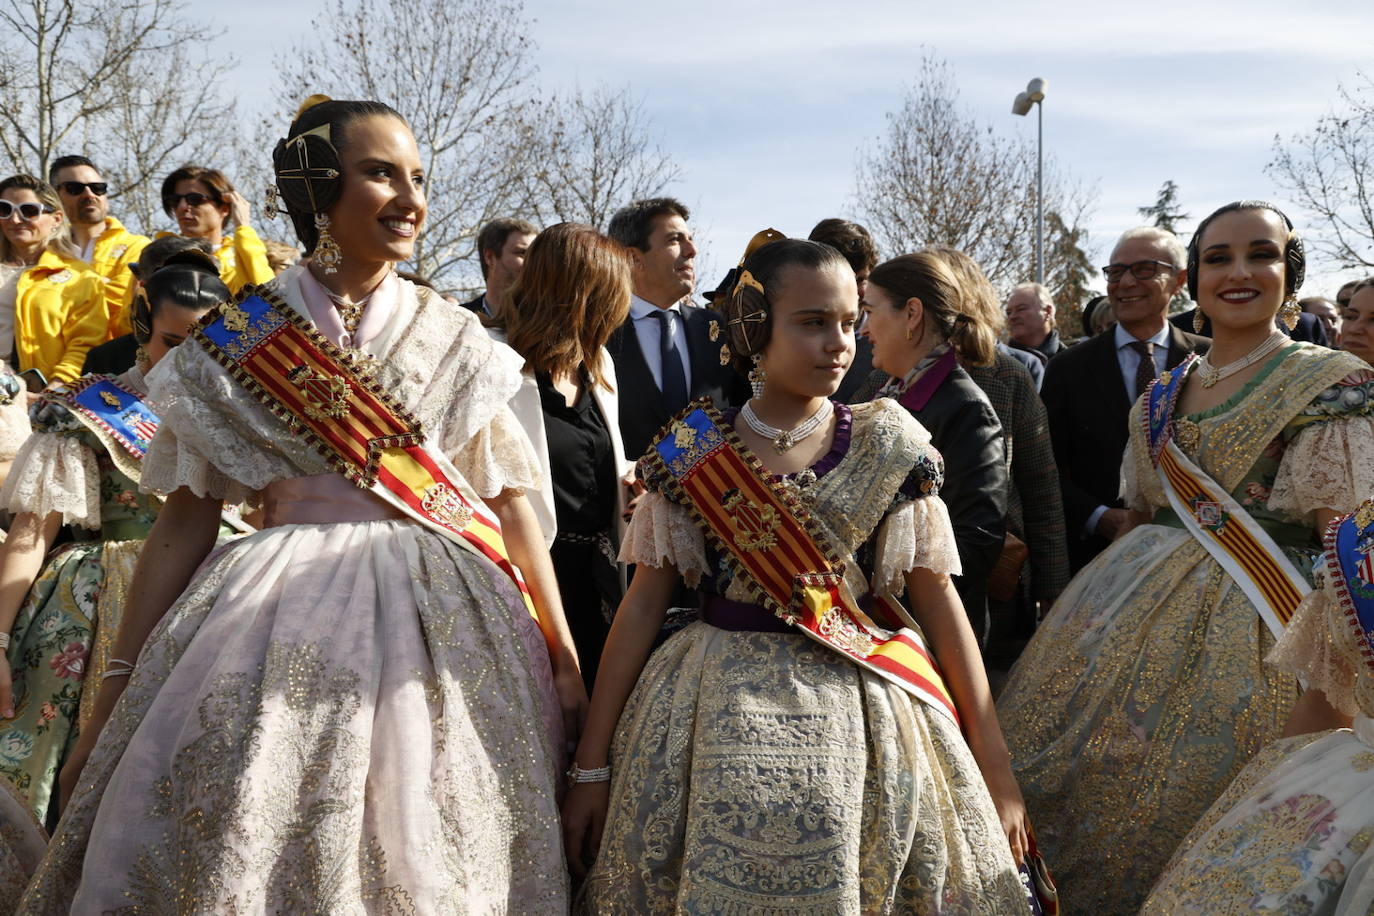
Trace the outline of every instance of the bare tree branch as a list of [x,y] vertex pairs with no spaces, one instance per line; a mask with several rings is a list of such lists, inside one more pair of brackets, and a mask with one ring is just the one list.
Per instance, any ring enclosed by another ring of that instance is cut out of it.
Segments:
[[[1002,138],[962,109],[952,68],[934,56],[924,57],[916,80],[897,111],[889,113],[886,136],[860,150],[855,190],[859,209],[883,249],[893,254],[941,244],[960,248],[977,260],[994,284],[1003,289],[1032,275],[1035,229],[1035,148]],[[1070,296],[1087,282],[1082,274],[1085,257],[1078,243],[1087,236],[1081,226],[1097,195],[1094,189],[1069,185],[1051,159],[1045,167],[1046,253],[1046,284]]]
[[1273,158],[1265,170],[1318,223],[1306,236],[1313,251],[1334,261],[1339,268],[1374,267],[1374,157],[1374,81],[1364,75],[1361,85],[1339,89],[1340,108],[1320,118],[1310,132],[1286,138],[1275,136]]
[[44,176],[56,156],[77,152],[94,158],[114,185],[111,196],[121,200],[121,214],[133,227],[149,231],[159,223],[156,180],[188,159],[217,162],[216,152],[232,144],[238,131],[234,103],[223,101],[217,86],[233,60],[215,60],[206,51],[213,41],[207,29],[186,24],[182,0],[122,0],[96,5],[79,5],[72,0],[1,0],[0,11],[0,97],[0,151],[8,160],[8,169]]

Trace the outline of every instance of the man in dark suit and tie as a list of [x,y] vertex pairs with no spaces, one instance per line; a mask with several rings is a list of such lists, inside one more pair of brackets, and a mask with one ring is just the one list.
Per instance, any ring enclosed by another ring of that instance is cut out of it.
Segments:
[[534,225],[525,220],[516,218],[500,218],[488,222],[479,232],[477,242],[479,260],[486,287],[484,291],[471,301],[461,304],[480,315],[496,317],[508,289],[512,286],[522,270],[526,253],[538,232]]
[[748,396],[748,386],[721,356],[725,342],[724,319],[716,312],[682,304],[694,287],[696,250],[688,224],[689,211],[676,199],[664,197],[636,201],[618,211],[609,222],[608,235],[628,249],[632,264],[633,294],[629,317],[612,335],[606,346],[614,362],[619,388],[619,419],[626,455],[634,459],[643,454],[658,431],[692,399],[709,395],[718,407],[741,404]]
[[1052,444],[1060,474],[1072,571],[1077,572],[1114,540],[1140,521],[1125,508],[1118,495],[1120,471],[1128,440],[1128,415],[1132,406],[1149,382],[1192,352],[1204,353],[1211,341],[1183,331],[1165,320],[1170,299],[1186,284],[1186,251],[1175,235],[1151,226],[1127,231],[1116,244],[1106,269],[1107,293],[1118,319],[1114,327],[1057,354],[1047,367],[1041,394],[1047,410]]

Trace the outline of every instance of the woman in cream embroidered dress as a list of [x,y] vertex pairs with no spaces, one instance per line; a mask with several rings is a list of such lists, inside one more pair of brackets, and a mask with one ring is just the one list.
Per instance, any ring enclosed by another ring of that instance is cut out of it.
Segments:
[[[855,594],[909,590],[931,646],[939,654],[974,750],[953,722],[907,692],[782,624],[727,575],[684,505],[671,502],[653,474],[632,519],[620,559],[640,564],[608,638],[577,766],[589,769],[612,765],[612,783],[577,782],[564,806],[566,839],[575,872],[596,858],[586,883],[586,911],[593,914],[704,913],[766,914],[921,913],[1010,914],[1029,911],[1008,841],[1025,844],[1024,810],[1010,773],[972,633],[947,576],[959,568],[950,522],[937,492],[942,470],[928,434],[899,406],[885,400],[849,407],[828,402],[853,355],[856,291],[854,275],[837,251],[816,243],[789,239],[760,247],[743,265],[768,293],[731,296],[727,316],[770,315],[729,336],[735,354],[763,351],[764,394],[750,401],[763,417],[795,425],[817,410],[834,410],[820,427],[783,454],[741,419],[735,430],[768,470],[783,475],[845,559],[845,575]],[[678,576],[704,591],[703,620],[684,628],[645,661]],[[997,787],[991,799],[982,773]]]
[[[1076,576],[1032,639],[997,704],[1040,843],[1066,901],[1085,913],[1134,913],[1186,832],[1262,745],[1278,736],[1299,694],[1296,679],[1262,665],[1275,640],[1248,597],[1173,514],[1148,455],[1139,402],[1131,413],[1131,442],[1123,466],[1123,493],[1138,525]],[[1374,486],[1374,377],[1359,359],[1323,348],[1272,338],[1274,315],[1301,283],[1302,245],[1284,217],[1267,205],[1248,202],[1223,208],[1201,225],[1189,250],[1190,284],[1216,335],[1208,360],[1218,369],[1236,369],[1209,387],[1195,367],[1175,408],[1180,447],[1270,533],[1297,569],[1306,574],[1318,549],[1317,532],[1335,513],[1347,511]]]
[[[1370,651],[1374,622],[1366,610],[1363,621],[1350,601],[1355,590],[1369,603],[1374,587],[1367,570],[1354,569],[1349,576],[1338,564],[1328,535],[1328,551],[1317,567],[1318,588],[1305,598],[1267,661],[1306,680],[1309,691],[1321,691],[1321,702],[1305,704],[1288,724],[1290,738],[1268,744],[1239,775],[1188,836],[1145,903],[1142,913],[1229,916],[1259,912],[1365,916],[1374,911],[1374,655]],[[1374,500],[1368,500],[1346,526],[1366,558],[1374,548]]]
[[[374,360],[377,383],[422,421],[429,445],[449,457],[502,523],[511,557],[524,571],[540,613],[541,634],[512,583],[494,565],[421,526],[328,469],[324,458],[255,399],[193,337],[150,382],[163,424],[145,462],[144,485],[171,493],[135,575],[117,649],[141,652],[126,690],[102,688],[96,715],[113,713],[86,763],[52,844],[20,908],[29,914],[103,911],[398,913],[559,912],[568,893],[554,796],[565,722],[575,728],[585,696],[537,524],[519,488],[537,486],[537,460],[505,403],[519,385],[520,357],[489,338],[473,315],[392,274],[389,264],[408,258],[425,213],[422,170],[413,135],[398,114],[380,103],[328,101],[308,100],[274,156],[279,188],[312,259],[267,287],[326,336]],[[266,527],[215,555],[196,574],[221,500],[237,501],[261,494]],[[328,216],[318,235],[311,207]]]
[[[39,407],[35,431],[23,448],[0,494],[0,505],[15,515],[11,538],[0,550],[0,632],[11,636],[6,658],[0,658],[0,772],[24,798],[37,820],[46,822],[60,767],[92,711],[96,689],[84,689],[93,682],[98,688],[121,617],[125,595],[138,553],[157,514],[157,499],[138,492],[138,459],[96,434],[59,401],[51,400]],[[159,362],[184,336],[197,319],[228,294],[207,257],[202,264],[173,264],[153,277],[146,290],[152,304],[141,335],[146,357],[145,363],[114,378],[122,387],[139,394],[146,394],[143,370]],[[99,532],[99,539],[68,545],[44,561],[61,524]]]

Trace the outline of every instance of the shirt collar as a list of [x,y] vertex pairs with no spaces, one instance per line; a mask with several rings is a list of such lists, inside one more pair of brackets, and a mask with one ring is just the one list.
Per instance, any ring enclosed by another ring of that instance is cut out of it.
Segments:
[[[659,307],[636,295],[632,295],[630,309],[631,318],[637,320],[651,316],[662,310]],[[680,303],[675,303],[666,310],[681,314]]]
[[[1116,349],[1120,350],[1126,348],[1138,339],[1128,332],[1118,323],[1114,327],[1114,341]],[[1161,329],[1147,341],[1158,347],[1162,346],[1168,347],[1170,324],[1166,321]]]

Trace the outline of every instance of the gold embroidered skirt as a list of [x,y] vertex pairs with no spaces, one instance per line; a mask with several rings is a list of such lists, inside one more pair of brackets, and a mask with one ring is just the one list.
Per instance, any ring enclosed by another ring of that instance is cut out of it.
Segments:
[[1297,695],[1297,679],[1264,666],[1263,658],[1275,641],[1250,602],[1201,545],[1182,529],[1147,524],[1132,531],[1078,574],[1042,624],[1013,670],[998,703],[999,718],[1039,842],[1070,912],[1134,914],[1181,839],[1261,746],[1279,734]]
[[674,636],[652,656],[621,718],[612,752],[614,778],[601,851],[586,886],[585,910],[595,914],[720,913],[786,916],[887,913],[1012,914],[1029,911],[997,814],[975,763],[957,727],[904,692],[798,635],[720,630],[697,622]]
[[552,726],[558,710],[544,643],[512,585],[489,564],[407,521],[273,527],[231,544],[211,558],[149,638],[132,679],[94,752],[20,910],[25,913],[130,912],[531,913],[566,909],[567,889],[555,792],[561,738]]

